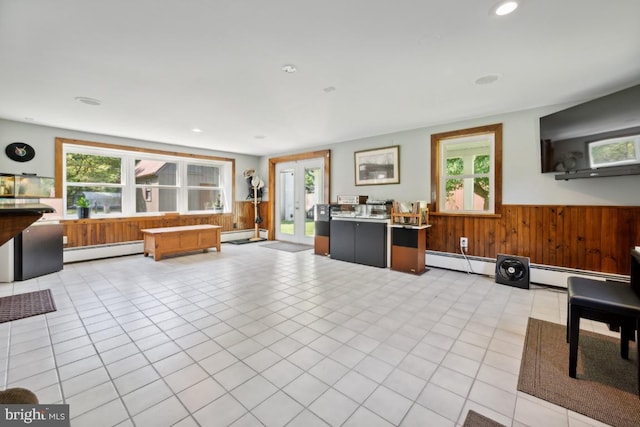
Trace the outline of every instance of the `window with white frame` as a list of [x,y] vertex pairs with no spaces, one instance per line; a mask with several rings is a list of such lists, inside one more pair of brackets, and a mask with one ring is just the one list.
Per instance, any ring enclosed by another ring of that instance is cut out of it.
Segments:
[[436,212],[458,214],[494,214],[499,211],[501,198],[501,124],[432,135],[432,188],[436,199],[433,204]]
[[93,217],[108,216],[130,216],[156,214],[166,212],[193,213],[222,213],[231,212],[231,206],[233,159],[210,160],[205,158],[194,158],[126,150],[87,145],[77,145],[64,143],[62,147],[63,184],[62,188],[66,214],[75,216],[77,199],[82,196],[90,202]]

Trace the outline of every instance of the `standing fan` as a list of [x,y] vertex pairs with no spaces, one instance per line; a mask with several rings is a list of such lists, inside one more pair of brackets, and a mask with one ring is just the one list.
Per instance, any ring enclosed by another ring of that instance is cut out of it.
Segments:
[[496,283],[502,284],[525,289],[530,289],[529,258],[498,254],[496,265],[495,279]]

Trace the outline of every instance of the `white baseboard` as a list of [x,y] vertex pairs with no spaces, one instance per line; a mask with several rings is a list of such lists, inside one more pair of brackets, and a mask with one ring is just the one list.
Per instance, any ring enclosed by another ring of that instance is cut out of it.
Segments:
[[116,244],[100,245],[64,249],[63,256],[63,263],[69,263],[107,258],[113,257],[130,255],[143,253],[143,242],[140,241]]
[[[63,255],[63,259],[64,263],[69,263],[92,260],[121,256],[139,254],[143,253],[143,241],[134,241],[114,244],[100,245],[72,248],[65,248]],[[250,238],[254,236],[254,230],[240,230],[221,233],[221,242],[226,242],[237,239]],[[267,238],[267,230],[259,230],[260,237]]]
[[[571,276],[575,276],[625,282],[629,282],[629,276],[603,273],[582,270],[535,264],[530,264],[530,279],[531,283],[539,284],[563,288],[567,288],[567,278]],[[473,273],[478,274],[495,277],[495,266],[496,260],[491,258],[467,256],[467,260],[462,254],[446,253],[426,250],[426,263],[427,267],[433,267]]]
[[[432,251],[426,250],[426,263],[427,267],[441,268],[495,277],[495,259],[489,258],[469,256],[465,257],[461,254]],[[530,264],[530,277],[532,283],[563,288],[567,287],[567,277],[575,276],[605,280],[615,280],[623,282],[629,282],[629,276],[603,273],[535,264]],[[143,245],[142,241],[64,249],[64,263],[76,262],[143,253]],[[222,242],[233,240],[253,237],[254,230],[241,230],[221,233]],[[260,229],[259,236],[267,239],[267,230]]]

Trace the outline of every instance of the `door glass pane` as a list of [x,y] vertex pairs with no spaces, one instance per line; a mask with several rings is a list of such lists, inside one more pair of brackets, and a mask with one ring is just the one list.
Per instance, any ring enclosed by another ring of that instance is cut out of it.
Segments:
[[305,236],[314,236],[314,216],[313,211],[316,204],[321,203],[321,194],[320,192],[322,184],[322,170],[318,168],[305,169],[304,179],[305,193]]
[[294,236],[295,232],[294,216],[295,210],[295,196],[294,191],[295,187],[294,182],[295,175],[292,169],[280,172],[279,183],[279,187],[281,196],[279,209],[280,215],[280,233]]

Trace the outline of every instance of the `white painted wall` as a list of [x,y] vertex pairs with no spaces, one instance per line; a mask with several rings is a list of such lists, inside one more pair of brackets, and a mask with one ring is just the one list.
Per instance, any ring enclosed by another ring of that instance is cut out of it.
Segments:
[[[431,134],[503,122],[503,204],[510,204],[640,206],[640,176],[613,177],[556,181],[553,174],[542,174],[540,164],[539,117],[568,107],[564,105],[540,108],[442,125],[434,126],[309,148],[301,151],[310,151],[318,149],[330,149],[332,161],[331,168],[331,201],[335,202],[338,195],[365,195],[377,199],[414,200],[430,200],[430,142]],[[354,167],[354,151],[383,147],[400,144],[400,184],[365,186],[355,186]],[[260,172],[265,179],[268,175],[268,157],[263,157],[260,164]],[[279,156],[294,153],[280,153]]]
[[[0,172],[17,174],[26,173],[35,173],[41,176],[55,176],[55,138],[58,137],[153,149],[232,158],[236,159],[236,200],[244,200],[248,193],[246,182],[242,176],[242,172],[248,168],[257,168],[259,163],[259,157],[211,150],[193,149],[175,145],[82,132],[0,119]],[[37,154],[33,160],[21,163],[10,160],[4,153],[5,146],[13,142],[25,142],[35,148]]]
[[[298,152],[326,149],[331,149],[331,201],[335,202],[337,195],[365,195],[377,199],[414,200],[430,200],[430,134],[503,122],[503,203],[512,204],[640,206],[640,176],[611,177],[562,181],[556,181],[553,174],[541,174],[538,121],[539,117],[567,107],[563,105],[535,109],[441,125],[313,147]],[[248,191],[242,172],[248,168],[257,168],[264,181],[268,181],[268,160],[270,156],[258,157],[224,152],[185,148],[178,146],[62,129],[0,119],[0,147],[3,151],[7,144],[18,141],[30,143],[36,150],[36,156],[31,162],[21,163],[12,161],[0,152],[0,172],[15,173],[36,173],[43,176],[54,176],[54,137],[61,137],[173,151],[179,151],[236,158],[236,200],[244,200]],[[365,186],[355,186],[354,167],[354,151],[400,145],[400,184]],[[264,200],[269,200],[269,195],[265,192]],[[278,156],[294,153],[277,153]]]

